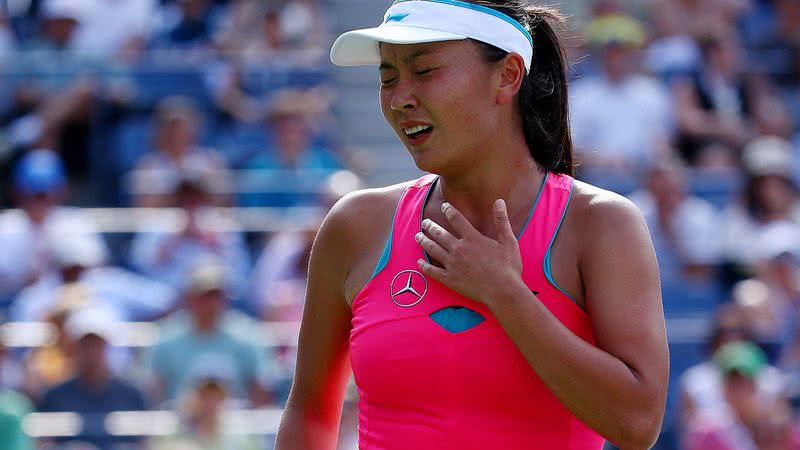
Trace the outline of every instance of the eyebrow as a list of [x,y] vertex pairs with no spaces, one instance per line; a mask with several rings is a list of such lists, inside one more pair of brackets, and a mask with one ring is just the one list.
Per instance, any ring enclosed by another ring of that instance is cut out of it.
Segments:
[[[418,57],[429,54],[433,53],[433,50],[429,49],[420,49],[403,58],[403,61],[408,64],[409,63]],[[385,61],[382,61],[379,66],[379,70],[390,69],[396,69],[396,67],[390,63]]]

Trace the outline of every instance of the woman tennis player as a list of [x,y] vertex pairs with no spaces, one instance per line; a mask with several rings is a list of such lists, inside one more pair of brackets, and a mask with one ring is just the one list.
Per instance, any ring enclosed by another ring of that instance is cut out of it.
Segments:
[[330,450],[335,449],[343,395],[351,364],[359,393],[359,445],[362,450],[448,450],[493,449],[600,450],[605,438],[624,450],[648,449],[657,439],[664,413],[668,376],[668,355],[657,265],[647,228],[639,211],[623,197],[574,180],[573,151],[569,133],[564,52],[551,22],[560,20],[553,10],[526,6],[521,1],[395,0],[379,27],[345,33],[333,45],[330,58],[338,65],[376,64],[380,67],[380,102],[385,119],[398,135],[418,167],[432,175],[399,185],[353,193],[332,208],[313,245],[295,378],[277,438],[277,450]]

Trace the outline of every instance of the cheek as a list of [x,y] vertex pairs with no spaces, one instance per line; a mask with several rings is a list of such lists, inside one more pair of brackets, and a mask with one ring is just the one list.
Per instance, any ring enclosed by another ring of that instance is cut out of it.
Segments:
[[389,94],[388,90],[382,89],[379,92],[379,100],[380,106],[383,116],[387,122],[391,123],[391,110],[390,106],[391,98]]

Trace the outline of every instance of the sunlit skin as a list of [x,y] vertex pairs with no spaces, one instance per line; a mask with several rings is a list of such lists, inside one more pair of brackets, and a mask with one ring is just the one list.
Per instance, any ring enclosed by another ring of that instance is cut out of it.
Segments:
[[[537,167],[525,143],[519,116],[514,101],[524,70],[522,58],[518,55],[507,56],[515,62],[506,70],[502,64],[489,65],[483,59],[476,45],[466,40],[408,45],[381,44],[380,103],[384,117],[406,147],[418,168],[441,175],[441,191],[433,192],[432,203],[442,203],[445,198],[460,209],[478,229],[491,236],[496,231],[490,217],[486,215],[500,194],[505,198],[521,200],[508,204],[511,218],[527,217],[544,175]],[[429,124],[434,129],[421,145],[414,145],[402,129],[410,124]],[[445,217],[434,207],[431,218],[446,226]],[[478,92],[491,92],[495,95],[474,95]],[[509,124],[517,124],[509,134]],[[521,176],[508,176],[514,172]]]
[[[642,214],[628,200],[576,180],[571,202],[552,248],[552,271],[557,284],[587,310],[596,338],[596,347],[576,336],[547,309],[521,280],[522,263],[516,235],[522,230],[545,175],[527,147],[516,97],[526,74],[521,56],[511,53],[496,63],[485,62],[477,46],[469,40],[407,45],[380,44],[380,106],[388,124],[397,133],[418,168],[440,176],[423,210],[424,226],[416,241],[437,263],[419,262],[419,270],[454,290],[487,306],[537,375],[571,413],[624,450],[649,449],[657,437],[663,417],[668,375],[668,356],[656,258]],[[303,320],[300,334],[296,374],[277,439],[277,450],[335,449],[344,390],[350,372],[348,354],[353,300],[370,278],[383,249],[396,205],[408,183],[351,193],[333,207],[320,228],[311,253]],[[432,132],[409,138],[402,129],[419,125],[432,125]]]

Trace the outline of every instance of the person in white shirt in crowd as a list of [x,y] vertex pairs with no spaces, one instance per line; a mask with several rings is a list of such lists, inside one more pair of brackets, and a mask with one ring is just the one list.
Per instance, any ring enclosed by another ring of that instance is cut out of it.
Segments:
[[14,321],[43,321],[59,306],[57,302],[58,294],[63,286],[79,283],[85,286],[91,298],[98,299],[121,320],[130,321],[148,321],[162,316],[176,306],[177,294],[174,289],[163,283],[121,268],[107,264],[105,250],[92,240],[60,238],[53,242],[52,251],[56,267],[42,276],[37,282],[24,289],[14,300],[9,310],[9,318]]
[[645,36],[641,26],[635,19],[617,14],[598,16],[587,27],[585,32],[587,43],[598,50],[601,60],[602,72],[595,75],[588,74],[572,84],[570,95],[570,123],[573,133],[573,139],[581,156],[584,170],[601,169],[613,171],[627,171],[640,168],[654,160],[669,140],[673,124],[670,103],[667,90],[656,80],[643,74],[638,68],[637,51],[644,42]]
[[[197,136],[201,120],[198,106],[191,98],[179,96],[171,96],[160,101],[156,107],[155,116],[155,150],[142,156],[130,176],[131,186],[136,205],[146,207],[159,207],[166,206],[180,181],[186,174],[201,171],[215,172],[214,177],[225,182],[227,166],[223,157],[213,149],[204,148],[198,145]],[[220,194],[214,201],[222,204],[224,199]]]
[[684,283],[688,281],[709,281],[715,274],[714,267],[721,263],[721,243],[719,237],[718,213],[712,204],[688,193],[688,174],[686,166],[676,158],[664,158],[654,163],[646,172],[644,188],[633,193],[629,197],[641,210],[647,222],[656,250],[663,283]]
[[198,262],[210,258],[221,260],[226,268],[225,292],[231,298],[238,301],[244,294],[250,269],[250,258],[241,229],[231,218],[222,216],[215,212],[213,198],[216,180],[212,178],[214,172],[194,171],[185,173],[173,192],[173,205],[183,213],[177,224],[172,216],[159,223],[149,223],[147,229],[138,233],[131,244],[130,261],[134,268],[148,276],[166,283],[180,291],[185,290],[191,271]]
[[79,5],[79,9],[82,13],[79,24],[71,39],[69,48],[80,55],[101,60],[134,61],[145,47],[150,37],[158,10],[156,0],[47,0],[51,2],[68,2]]
[[751,266],[759,256],[757,252],[753,252],[753,246],[762,230],[771,223],[786,221],[800,225],[800,203],[798,199],[796,181],[793,177],[793,168],[794,162],[791,144],[781,138],[773,137],[761,137],[750,142],[743,151],[742,160],[747,178],[742,190],[741,201],[730,204],[723,212],[720,220],[724,258],[734,266],[735,270],[747,276]]
[[37,149],[24,154],[16,164],[12,177],[15,200],[20,209],[4,211],[0,215],[0,296],[13,296],[23,288],[34,283],[55,267],[53,255],[53,243],[57,241],[85,241],[85,245],[93,247],[104,259],[107,252],[106,246],[90,218],[80,209],[61,205],[67,194],[67,180],[62,160],[55,152],[45,149]]

